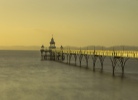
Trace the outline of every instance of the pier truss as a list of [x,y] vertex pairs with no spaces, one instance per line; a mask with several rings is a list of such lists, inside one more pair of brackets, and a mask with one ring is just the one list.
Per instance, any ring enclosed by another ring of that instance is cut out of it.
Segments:
[[[82,64],[82,58],[84,58],[86,63],[86,68],[88,68],[88,65],[89,59],[92,59],[93,71],[95,71],[96,61],[99,59],[101,67],[101,72],[103,71],[103,67],[104,63],[106,57],[109,57],[111,61],[112,65],[112,73],[114,77],[115,73],[115,69],[118,63],[121,67],[122,71],[122,76],[124,76],[124,70],[126,63],[128,60],[128,59],[132,58],[134,59],[138,59],[138,51],[129,51],[121,50],[123,51],[118,50],[114,51],[116,50],[80,50],[82,49],[78,50],[68,50],[58,49],[55,49],[51,50],[44,50],[42,51],[41,49],[41,56],[42,60],[47,60],[49,55],[49,59],[51,60],[62,61],[66,61],[67,64],[71,64],[71,60],[74,56],[74,64],[77,65],[76,62],[77,64],[77,58],[79,62],[79,65],[81,68]],[[48,52],[50,53],[47,53]]]

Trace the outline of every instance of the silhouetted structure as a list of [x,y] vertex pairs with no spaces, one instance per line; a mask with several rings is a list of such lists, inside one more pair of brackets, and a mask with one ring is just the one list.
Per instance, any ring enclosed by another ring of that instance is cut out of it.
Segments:
[[52,36],[50,43],[49,49],[51,50],[52,49],[56,49],[54,38]]
[[48,59],[57,61],[61,61],[66,60],[68,64],[71,64],[71,59],[74,58],[73,60],[74,60],[75,65],[77,65],[76,61],[77,61],[78,58],[80,68],[82,65],[81,66],[82,62],[83,57],[84,58],[86,63],[86,68],[88,68],[88,63],[90,60],[88,59],[92,58],[93,70],[94,71],[95,71],[96,63],[98,59],[99,59],[101,66],[101,71],[103,71],[103,66],[105,58],[105,57],[109,57],[111,61],[112,65],[112,73],[114,77],[115,73],[115,69],[117,65],[121,65],[120,66],[122,70],[122,76],[124,76],[124,71],[125,65],[128,59],[133,58],[138,59],[138,51],[128,51],[124,50],[124,47],[123,50],[114,50],[114,47],[113,50],[97,50],[96,51],[95,46],[93,50],[81,50],[81,47],[80,50],[69,50],[71,49],[64,50],[62,44],[60,48],[61,49],[56,49],[55,43],[53,37],[52,38],[50,44],[50,46],[48,50],[44,50],[44,46],[42,44],[41,51],[42,60],[46,60]]
[[44,57],[43,54],[44,56],[44,46],[42,44],[41,48],[40,53],[41,51],[41,58],[43,61]]
[[55,58],[55,53],[51,51],[54,49],[56,49],[55,42],[53,36],[52,37],[50,43],[49,49],[44,49],[44,46],[42,44],[41,48],[40,52],[41,50],[41,60],[54,60]]

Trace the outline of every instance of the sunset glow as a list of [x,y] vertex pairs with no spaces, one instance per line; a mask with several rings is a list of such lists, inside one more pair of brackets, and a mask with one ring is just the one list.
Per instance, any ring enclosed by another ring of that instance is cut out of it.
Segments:
[[129,45],[138,46],[138,0],[0,0],[0,46],[39,46],[43,44],[47,46],[49,45],[49,42],[53,34],[57,46],[63,45],[68,46],[66,45],[75,46],[99,45],[107,46],[120,45]]

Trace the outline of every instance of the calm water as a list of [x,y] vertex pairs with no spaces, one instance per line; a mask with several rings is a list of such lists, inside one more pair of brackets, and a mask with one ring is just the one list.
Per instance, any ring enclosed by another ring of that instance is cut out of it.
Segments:
[[71,66],[57,62],[47,61],[40,61],[40,55],[39,51],[0,51],[0,100],[138,100],[138,61],[134,59],[128,61],[127,65],[125,68],[125,77],[121,79],[121,71],[120,73],[121,67],[117,66],[115,74],[117,75],[114,77],[112,77],[112,69],[110,60],[107,57],[105,60],[103,73],[100,72],[100,66],[99,62],[97,62],[96,67],[97,68],[95,72],[92,71],[92,65],[90,61],[89,64],[89,69],[85,69],[85,63],[83,63],[83,67],[81,68],[77,66]]

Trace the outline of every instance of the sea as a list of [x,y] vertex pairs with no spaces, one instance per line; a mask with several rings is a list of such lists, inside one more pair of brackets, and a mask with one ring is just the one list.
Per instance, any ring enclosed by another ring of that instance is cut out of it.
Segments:
[[1,50],[0,53],[0,100],[138,100],[138,59],[129,59],[126,64],[125,69],[125,73],[124,77],[121,77],[121,68],[118,62],[115,71],[115,75],[113,78],[112,71],[112,65],[109,57],[106,57],[104,63],[103,72],[100,71],[101,67],[98,59],[96,63],[96,68],[95,73],[92,69],[92,60],[90,56],[89,60],[88,69],[86,69],[86,63],[84,57],[82,60],[82,67],[79,67],[79,63],[77,59],[77,66],[73,66],[74,60],[73,56],[70,66],[69,63],[68,65],[66,59],[62,62],[46,60],[48,61],[41,61],[40,51],[33,51],[13,50]]

